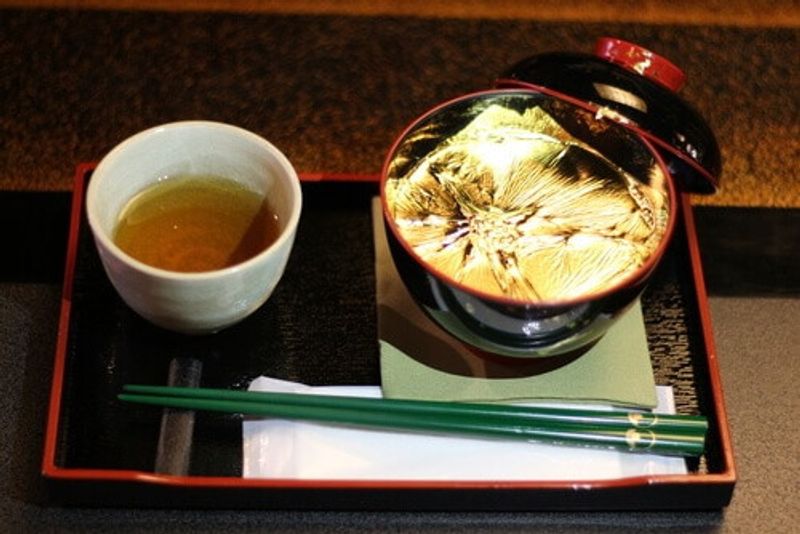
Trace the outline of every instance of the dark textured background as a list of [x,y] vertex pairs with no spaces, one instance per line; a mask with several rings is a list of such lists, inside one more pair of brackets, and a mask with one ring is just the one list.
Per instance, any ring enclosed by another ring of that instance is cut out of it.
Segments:
[[689,80],[681,94],[701,111],[718,135],[724,159],[723,192],[705,202],[728,205],[800,206],[797,157],[800,146],[800,77],[796,76],[800,32],[793,28],[751,28],[583,23],[545,23],[533,21],[240,14],[53,11],[0,11],[0,189],[69,189],[74,162],[100,159],[115,143],[144,128],[168,121],[197,118],[227,121],[261,133],[278,145],[301,170],[377,172],[393,139],[408,122],[434,104],[467,92],[490,87],[495,76],[513,63],[531,54],[554,50],[590,52],[597,36],[613,35],[647,46],[683,67]]
[[[142,128],[173,120],[196,118],[229,121],[259,132],[275,142],[303,170],[376,172],[393,137],[416,115],[443,99],[489,86],[498,71],[528,54],[557,49],[589,52],[597,35],[612,34],[646,45],[684,67],[690,79],[682,94],[699,108],[717,133],[725,161],[722,192],[704,203],[800,207],[798,171],[798,36],[797,28],[558,23],[526,21],[233,14],[0,10],[0,190],[68,190],[77,161],[98,159],[116,143]],[[0,487],[0,532],[208,532],[231,531],[359,532],[400,531],[441,532],[602,532],[666,530],[677,532],[793,532],[799,523],[797,427],[780,430],[785,438],[775,439],[774,419],[800,411],[796,380],[800,373],[799,301],[792,244],[782,239],[784,220],[797,227],[797,210],[768,217],[757,211],[704,218],[708,270],[728,283],[712,287],[711,306],[740,479],[731,506],[722,511],[683,513],[463,514],[198,512],[60,508],[46,505],[38,471],[59,304],[58,268],[41,268],[41,261],[61,261],[46,245],[58,242],[66,221],[53,219],[45,198],[38,196],[29,204],[45,255],[34,254],[0,284]],[[742,256],[742,240],[715,240],[716,234],[734,235],[745,226],[749,236]],[[5,253],[10,235],[28,230],[10,225],[2,235]]]

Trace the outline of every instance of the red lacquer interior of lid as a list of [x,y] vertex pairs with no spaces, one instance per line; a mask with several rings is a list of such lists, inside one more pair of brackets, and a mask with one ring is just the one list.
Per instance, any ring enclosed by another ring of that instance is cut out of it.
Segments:
[[683,71],[668,60],[638,45],[615,38],[605,37],[598,40],[595,46],[595,55],[603,59],[620,65],[652,80],[664,86],[673,91],[677,91],[684,85],[686,77]]

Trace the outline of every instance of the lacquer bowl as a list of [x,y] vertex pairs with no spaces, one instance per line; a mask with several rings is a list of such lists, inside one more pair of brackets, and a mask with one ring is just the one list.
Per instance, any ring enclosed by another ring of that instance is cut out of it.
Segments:
[[528,89],[498,89],[463,96],[439,105],[412,122],[398,138],[384,162],[380,186],[384,221],[394,264],[413,299],[438,326],[469,346],[496,355],[525,358],[539,358],[581,353],[593,345],[640,295],[670,242],[678,211],[677,193],[668,169],[649,140],[617,122],[556,97]]

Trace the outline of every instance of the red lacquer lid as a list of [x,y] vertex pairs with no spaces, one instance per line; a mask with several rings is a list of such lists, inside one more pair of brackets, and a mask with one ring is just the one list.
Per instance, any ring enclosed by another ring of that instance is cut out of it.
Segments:
[[672,176],[683,191],[699,193],[713,193],[719,186],[721,167],[720,152],[714,134],[699,112],[676,93],[686,82],[684,71],[665,58],[641,46],[615,37],[602,37],[596,42],[593,54],[555,52],[533,55],[515,64],[497,79],[496,86],[502,88],[520,87],[535,90],[579,105],[640,134],[652,142],[666,161]]
[[638,74],[646,77],[660,84],[673,91],[677,91],[682,88],[686,80],[686,76],[684,72],[668,60],[643,47],[617,38],[603,37],[596,42],[594,53],[598,57],[622,66]]

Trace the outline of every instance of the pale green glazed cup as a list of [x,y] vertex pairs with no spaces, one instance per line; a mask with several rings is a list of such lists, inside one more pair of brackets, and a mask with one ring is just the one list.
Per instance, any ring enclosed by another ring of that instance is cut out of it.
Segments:
[[[253,313],[269,298],[282,276],[293,245],[301,211],[302,195],[297,173],[287,158],[272,144],[252,132],[227,124],[204,121],[186,121],[162,125],[140,132],[121,143],[103,158],[92,175],[87,192],[86,205],[88,221],[105,271],[120,296],[135,312],[154,324],[169,330],[190,334],[212,333],[237,323]],[[280,222],[281,231],[277,241],[257,255],[239,264],[220,270],[196,273],[183,273],[156,268],[141,262],[123,252],[111,239],[121,210],[132,197],[161,178],[177,174],[213,174],[233,179],[269,198]]]

